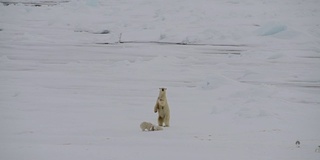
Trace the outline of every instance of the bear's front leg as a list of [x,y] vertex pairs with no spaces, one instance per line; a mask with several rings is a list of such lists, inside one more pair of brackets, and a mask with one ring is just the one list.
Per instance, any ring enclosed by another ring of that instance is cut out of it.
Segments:
[[156,104],[154,108],[154,112],[157,113],[158,109],[158,104]]

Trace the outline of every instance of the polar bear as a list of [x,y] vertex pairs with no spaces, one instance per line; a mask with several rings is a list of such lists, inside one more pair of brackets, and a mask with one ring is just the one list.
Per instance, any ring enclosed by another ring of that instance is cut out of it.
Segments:
[[156,126],[149,122],[143,122],[140,124],[140,128],[142,129],[142,131],[148,130],[146,131],[156,131],[163,130],[163,128],[159,126]]
[[160,126],[169,127],[170,113],[170,111],[166,96],[166,88],[159,88],[160,90],[158,98],[156,102],[156,104],[154,108],[154,112],[157,113],[158,111],[158,125]]

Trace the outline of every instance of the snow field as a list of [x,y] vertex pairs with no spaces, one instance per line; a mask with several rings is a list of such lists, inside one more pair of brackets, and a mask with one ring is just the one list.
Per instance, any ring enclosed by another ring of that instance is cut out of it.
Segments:
[[[320,143],[319,113],[319,66],[319,22],[315,20],[320,17],[316,1],[212,1],[172,1],[168,2],[139,0],[134,3],[130,1],[87,1],[72,1],[58,5],[37,7],[19,5],[0,6],[0,100],[0,159],[143,159],[151,157],[155,159],[236,159],[303,159],[314,160],[319,159],[320,155],[314,151]],[[168,87],[167,94],[171,112],[171,127],[158,132],[141,132],[139,125],[142,121],[149,121],[156,124],[157,114],[153,113],[159,87]],[[150,43],[101,45],[101,43],[117,43],[122,32],[122,41],[152,41],[194,44],[222,44],[213,46],[207,45],[163,45]],[[296,148],[295,140],[301,141],[301,148]],[[94,34],[108,29],[109,34]]]

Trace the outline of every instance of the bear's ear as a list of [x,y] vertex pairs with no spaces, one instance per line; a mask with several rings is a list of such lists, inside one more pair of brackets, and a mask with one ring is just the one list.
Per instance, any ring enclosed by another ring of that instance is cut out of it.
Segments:
[[158,88],[162,91],[168,90],[167,89],[167,88]]

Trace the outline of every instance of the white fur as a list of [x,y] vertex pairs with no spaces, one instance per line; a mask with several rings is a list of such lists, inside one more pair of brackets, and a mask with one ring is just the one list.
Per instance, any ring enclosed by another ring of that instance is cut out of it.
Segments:
[[158,125],[161,126],[169,127],[170,115],[170,111],[169,106],[167,101],[166,92],[166,88],[158,88],[160,89],[158,98],[157,99],[156,104],[154,108],[154,112],[157,113],[158,111]]
[[140,129],[141,127],[142,131],[147,131],[145,130],[150,131],[156,131],[163,130],[163,128],[159,126],[156,126],[149,122],[143,122],[140,124]]

